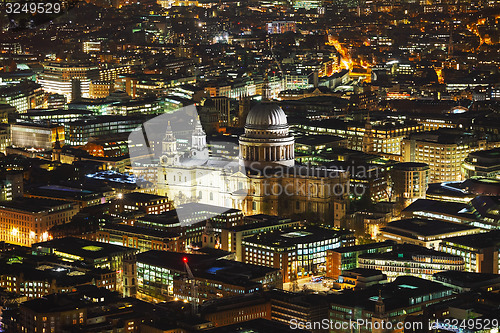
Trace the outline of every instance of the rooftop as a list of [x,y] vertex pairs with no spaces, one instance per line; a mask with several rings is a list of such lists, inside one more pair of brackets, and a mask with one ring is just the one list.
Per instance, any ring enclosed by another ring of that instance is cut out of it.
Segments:
[[496,274],[484,273],[469,272],[455,271],[444,271],[433,274],[433,278],[437,281],[448,283],[459,286],[472,288],[479,285],[500,284],[500,275]]
[[483,249],[491,247],[500,247],[500,230],[493,230],[489,232],[477,234],[461,236],[448,238],[443,240],[443,243],[450,244],[455,244],[464,246],[475,249]]
[[148,236],[162,239],[179,237],[180,233],[163,231],[145,227],[138,226],[134,226],[120,223],[116,223],[114,224],[107,224],[102,227],[102,231],[118,231],[127,233],[132,234],[139,235],[139,237]]
[[399,276],[393,282],[385,284],[369,287],[363,290],[353,291],[348,291],[341,294],[331,294],[329,300],[331,304],[337,304],[353,308],[358,308],[373,312],[380,293],[385,306],[386,311],[404,308],[409,306],[418,304],[418,299],[422,299],[422,296],[444,292],[450,296],[453,290],[439,283],[411,276]]
[[416,256],[421,256],[432,257],[432,259],[441,257],[450,258],[462,259],[462,257],[454,255],[439,251],[434,250],[424,247],[411,244],[399,244],[393,248],[392,251],[380,253],[371,253],[361,254],[359,258],[368,259],[379,259],[383,260],[406,261],[413,261]]
[[132,193],[127,193],[123,194],[123,200],[131,201],[136,202],[148,202],[157,201],[163,199],[167,200],[167,197],[152,194],[137,192],[130,192]]
[[427,199],[418,199],[404,209],[403,212],[428,212],[439,213],[456,216],[466,219],[471,219],[475,220],[476,218],[470,211],[470,210],[466,204],[453,202],[433,200]]
[[40,253],[44,253],[48,250],[49,253],[56,251],[82,257],[82,258],[97,259],[123,253],[135,252],[135,249],[125,247],[117,245],[99,242],[73,237],[66,237],[64,238],[58,238],[46,242],[36,243],[32,245],[32,248]]
[[395,245],[396,243],[392,241],[384,241],[386,242],[381,242],[369,244],[358,245],[339,248],[331,250],[329,251],[333,251],[338,253],[342,253],[359,252],[366,251],[370,249],[374,249],[386,247],[391,247]]
[[462,224],[438,220],[434,220],[415,218],[407,219],[390,222],[384,228],[380,229],[387,232],[399,234],[407,237],[416,238],[420,236],[426,237],[471,230],[479,230],[478,228]]
[[39,213],[50,212],[69,208],[73,205],[71,203],[63,202],[59,200],[46,199],[34,198],[20,198],[10,201],[4,201],[0,202],[0,209],[13,210],[25,212],[35,213]]
[[279,230],[275,230],[245,238],[242,242],[249,244],[256,244],[269,246],[275,248],[277,247],[282,248],[293,247],[299,244],[313,243],[315,242],[337,238],[340,242],[341,235],[345,235],[349,232],[310,226],[306,227],[290,227]]

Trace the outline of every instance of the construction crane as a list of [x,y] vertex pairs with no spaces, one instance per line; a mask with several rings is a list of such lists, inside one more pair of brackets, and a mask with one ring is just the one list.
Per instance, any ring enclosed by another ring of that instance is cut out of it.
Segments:
[[195,279],[190,268],[188,264],[188,259],[187,257],[183,257],[183,261],[188,275],[188,277],[191,281],[191,296],[192,314],[197,316],[198,304],[197,300],[198,296],[197,287],[195,280]]

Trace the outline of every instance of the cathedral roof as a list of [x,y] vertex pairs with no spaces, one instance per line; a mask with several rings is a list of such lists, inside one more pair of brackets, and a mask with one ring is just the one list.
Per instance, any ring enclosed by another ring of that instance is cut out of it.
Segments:
[[246,119],[246,123],[245,127],[253,129],[269,129],[284,128],[288,127],[287,118],[283,110],[275,103],[263,102],[255,106],[250,110]]

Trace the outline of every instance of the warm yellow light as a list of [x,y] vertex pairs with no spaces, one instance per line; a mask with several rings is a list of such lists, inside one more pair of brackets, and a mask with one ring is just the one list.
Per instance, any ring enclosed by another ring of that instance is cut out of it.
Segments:
[[34,231],[30,231],[30,238],[32,238],[32,239],[36,237],[36,235]]
[[11,234],[14,236],[17,236],[19,232],[18,228],[14,228],[11,230]]
[[48,232],[44,232],[42,235],[42,239],[43,241],[47,241],[48,239]]

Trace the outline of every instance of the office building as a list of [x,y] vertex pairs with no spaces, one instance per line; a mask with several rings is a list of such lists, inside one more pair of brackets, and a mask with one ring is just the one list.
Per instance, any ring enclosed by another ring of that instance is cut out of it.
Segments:
[[[342,326],[341,322],[363,320],[363,324],[353,328],[362,333],[381,332],[382,322],[400,323],[405,321],[408,315],[417,315],[433,304],[450,300],[454,298],[453,289],[436,282],[426,280],[411,276],[399,276],[391,283],[373,286],[362,290],[335,295],[330,298],[329,320],[333,323],[330,332],[349,333],[353,329],[347,325]],[[428,321],[424,321],[425,326]]]
[[13,147],[18,148],[45,150],[52,150],[57,139],[61,142],[65,141],[64,127],[56,124],[48,124],[48,125],[33,123],[13,123],[10,127],[11,142]]
[[432,279],[432,274],[442,271],[450,270],[463,271],[465,262],[463,258],[457,255],[450,254],[410,244],[401,244],[394,247],[391,251],[383,253],[361,254],[358,259],[360,268],[376,269],[387,275],[388,279],[392,281],[399,276],[404,275],[409,275],[425,279]]
[[344,270],[345,271],[358,268],[358,257],[363,254],[370,253],[382,253],[391,251],[395,244],[391,241],[377,243],[360,245],[349,246],[328,250],[327,249],[326,266],[326,276],[335,280],[337,280]]
[[24,246],[30,246],[34,243],[50,239],[49,229],[55,225],[68,223],[71,219],[79,210],[78,205],[72,203],[46,199],[24,198],[21,198],[0,203],[0,241],[3,241]]
[[172,209],[172,204],[167,197],[152,194],[137,192],[132,192],[123,194],[115,199],[112,204],[114,213],[133,212],[141,211],[144,215],[149,214],[161,214]]
[[431,249],[438,250],[441,241],[449,238],[480,233],[483,229],[476,227],[457,223],[438,220],[433,220],[415,218],[411,219],[398,220],[391,222],[381,229],[377,237],[380,240],[390,240],[402,244],[404,243],[417,245]]
[[9,105],[15,109],[17,113],[23,113],[30,109],[38,107],[43,104],[44,92],[39,84],[31,81],[24,81],[14,85],[4,87],[0,87],[0,104],[5,104]]
[[62,95],[66,97],[67,101],[71,101],[76,100],[82,97],[88,97],[89,93],[89,85],[91,80],[97,78],[98,74],[98,67],[90,64],[86,64],[59,62],[53,62],[45,65],[38,81],[42,86],[44,91],[50,93],[54,93]]
[[240,296],[236,296],[214,300],[203,305],[200,310],[203,318],[213,323],[215,327],[221,327],[244,322],[255,319],[260,318],[271,320],[271,299],[264,294],[258,293],[253,293]]
[[399,163],[393,166],[390,172],[391,172],[393,198],[401,203],[404,208],[417,199],[425,199],[429,178],[429,166],[424,163],[407,162],[405,163]]
[[480,290],[497,292],[500,288],[500,275],[496,274],[486,273],[466,272],[448,271],[444,271],[434,274],[434,280],[443,284],[448,287],[452,288],[459,293],[465,293]]
[[370,153],[381,153],[393,155],[401,155],[401,144],[403,139],[410,134],[423,131],[423,125],[410,122],[405,123],[385,124],[378,122],[372,123],[370,119],[367,119],[365,124],[357,122],[340,121],[336,119],[329,119],[318,121],[312,121],[302,124],[295,125],[296,128],[305,133],[314,134],[323,134],[340,136],[347,139],[347,148],[349,149],[362,151]]
[[242,261],[243,256],[243,240],[248,237],[261,233],[270,231],[290,228],[300,226],[300,221],[293,221],[290,219],[276,217],[265,215],[254,215],[245,218],[245,223],[233,226],[232,224],[229,227],[223,226],[221,230],[220,239],[220,248],[223,250],[235,253],[236,260]]
[[500,148],[495,148],[493,149],[487,150],[470,153],[464,161],[462,165],[462,170],[465,178],[468,179],[476,176],[479,177],[491,178],[500,179]]
[[499,259],[500,241],[500,231],[495,230],[490,232],[473,235],[468,235],[457,237],[448,238],[443,240],[440,246],[440,251],[450,254],[459,256],[465,259],[465,270],[468,272],[485,273],[498,274],[500,263]]
[[91,117],[94,114],[90,111],[73,109],[52,109],[30,109],[25,113],[18,115],[17,119],[22,122],[37,123],[52,123],[59,124],[63,125],[73,121]]
[[40,298],[49,294],[71,292],[75,287],[83,285],[92,285],[112,291],[116,291],[116,271],[112,271],[107,269],[97,269],[90,267],[83,267],[79,264],[75,265],[70,265],[66,262],[54,259],[48,260],[27,255],[23,256],[13,254],[7,255],[0,262],[0,286],[7,291],[23,295],[28,299]]
[[324,266],[326,262],[326,251],[332,249],[354,244],[354,239],[352,233],[345,231],[315,227],[292,227],[276,230],[272,230],[243,239],[242,261],[248,263],[281,269],[284,282],[289,282],[298,277],[305,277],[320,272],[320,266]]
[[[272,290],[265,295],[271,299],[271,314],[272,320],[288,326],[294,321],[307,323],[310,322],[320,322],[328,317],[329,299],[324,295],[288,292],[283,290]],[[314,329],[308,331],[314,333],[319,333],[323,331]]]
[[145,118],[141,116],[101,116],[96,118],[90,119],[78,120],[67,124],[66,133],[66,144],[73,146],[82,146],[89,142],[90,137],[110,135],[122,133],[129,133],[142,124],[145,120]]
[[343,271],[341,275],[339,276],[338,281],[342,290],[347,289],[352,289],[356,290],[365,289],[371,286],[387,282],[387,276],[379,270],[362,268],[354,268],[352,269]]
[[78,204],[79,208],[83,208],[103,204],[107,201],[104,194],[98,192],[65,186],[57,185],[46,185],[44,186],[34,187],[25,193],[25,197],[32,198],[50,199],[64,201]]
[[459,181],[464,179],[461,170],[462,164],[469,154],[476,151],[488,149],[490,145],[486,140],[479,139],[473,135],[462,131],[442,129],[436,131],[413,134],[407,139],[403,139],[402,150],[402,154],[405,162],[410,162],[425,163],[429,165],[429,183],[452,181]]
[[105,224],[96,234],[96,240],[102,242],[135,248],[142,252],[152,250],[161,250],[179,252],[184,251],[186,247],[184,238],[181,233],[171,232],[149,228],[124,224]]
[[138,293],[147,298],[153,300],[182,299],[191,302],[191,284],[186,282],[187,274],[183,260],[187,260],[193,274],[198,291],[197,303],[212,299],[258,292],[268,288],[282,287],[282,279],[280,270],[266,267],[242,263],[220,258],[228,253],[216,254],[190,254],[162,251],[150,251],[137,254],[137,267]]

